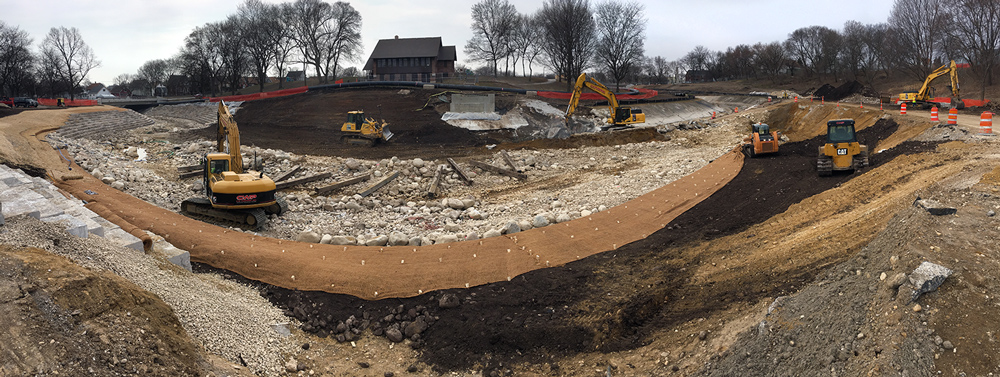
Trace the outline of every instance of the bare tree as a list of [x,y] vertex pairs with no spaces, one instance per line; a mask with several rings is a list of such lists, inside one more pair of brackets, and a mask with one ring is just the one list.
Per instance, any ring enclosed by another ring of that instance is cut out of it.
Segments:
[[293,10],[293,22],[294,38],[303,62],[314,67],[317,77],[323,77],[327,76],[324,71],[327,49],[330,42],[330,35],[331,29],[329,25],[336,15],[332,6],[321,0],[296,0],[291,6]]
[[217,39],[216,43],[222,59],[222,67],[221,71],[223,82],[228,88],[232,94],[236,94],[237,91],[245,86],[245,76],[250,70],[250,59],[243,45],[244,41],[242,37],[239,18],[235,15],[231,15],[223,22],[216,24],[216,31],[215,36]]
[[568,90],[576,77],[587,68],[593,54],[597,35],[595,22],[592,16],[588,0],[546,0],[537,16],[543,30],[542,41],[547,63],[558,75],[561,79],[566,80]]
[[122,87],[126,87],[133,79],[133,74],[123,73],[115,77],[113,81],[113,85]]
[[291,4],[287,3],[282,3],[274,8],[274,14],[270,15],[276,20],[274,40],[271,45],[272,53],[272,63],[279,78],[279,89],[283,88],[285,75],[286,71],[285,67],[289,60],[293,51],[296,47],[294,36],[295,15],[295,11]]
[[667,78],[670,74],[670,67],[667,60],[661,56],[657,56],[652,58],[651,65],[652,70],[651,75],[656,83],[659,84],[665,83],[668,79]]
[[490,65],[494,78],[498,75],[498,61],[507,58],[511,51],[511,39],[513,38],[518,25],[518,14],[514,6],[506,0],[483,0],[472,6],[472,17],[473,21],[472,28],[473,36],[466,44],[464,50],[470,60],[484,62]]
[[95,57],[92,50],[83,40],[78,30],[74,28],[52,28],[41,45],[46,54],[51,54],[57,57],[59,63],[56,67],[58,76],[68,86],[71,99],[75,98],[76,90],[92,69],[99,67],[101,63]]
[[893,51],[891,55],[897,68],[907,73],[912,77],[918,80],[923,80],[942,60],[940,55],[950,22],[948,15],[945,9],[945,2],[933,0],[896,0],[888,20]]
[[684,56],[681,60],[692,70],[706,70],[709,68],[712,58],[713,53],[705,47],[701,45],[698,45],[691,51]]
[[145,80],[146,84],[150,93],[155,95],[155,88],[166,81],[168,74],[168,65],[167,60],[157,59],[145,62],[138,70],[135,76],[137,78]]
[[185,46],[181,52],[180,59],[183,63],[183,72],[191,78],[192,92],[210,92],[213,96],[218,93],[224,64],[219,41],[217,37],[221,32],[219,24],[210,23],[196,28],[185,40]]
[[793,59],[810,74],[819,78],[822,74],[830,72],[836,67],[836,59],[839,53],[840,37],[836,31],[823,26],[811,26],[798,29],[792,32],[784,43],[784,47],[788,54]]
[[362,51],[362,44],[360,31],[362,24],[362,18],[359,12],[348,3],[339,1],[333,5],[334,16],[331,24],[328,24],[328,33],[329,37],[324,58],[324,71],[335,77],[341,60],[353,61],[359,58]]
[[35,60],[30,50],[32,41],[27,32],[15,27],[6,25],[3,21],[0,21],[0,93],[10,96],[25,93],[29,88],[26,81],[34,81],[31,74],[31,68]]
[[780,42],[773,42],[766,44],[758,43],[753,46],[755,53],[754,63],[759,71],[774,82],[786,64],[787,58],[785,51]]
[[238,24],[241,38],[247,55],[256,75],[259,91],[263,93],[268,70],[273,60],[274,50],[272,46],[277,42],[277,34],[281,31],[280,19],[277,14],[278,5],[265,4],[260,0],[246,0],[238,8]]
[[993,84],[994,71],[1000,58],[1000,6],[1000,2],[993,0],[962,0],[958,1],[947,2],[947,8],[954,20],[951,39],[955,42],[961,55],[969,62],[974,73],[979,77],[981,90],[979,99],[985,99],[986,86]]
[[620,90],[621,82],[640,62],[644,55],[644,47],[646,20],[643,16],[644,6],[636,1],[624,2],[616,0],[610,0],[596,5],[595,15],[598,38],[595,56],[599,63],[610,75],[614,79],[616,91]]

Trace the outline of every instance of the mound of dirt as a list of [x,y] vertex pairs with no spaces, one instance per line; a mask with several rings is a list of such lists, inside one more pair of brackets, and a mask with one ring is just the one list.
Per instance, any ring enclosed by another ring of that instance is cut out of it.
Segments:
[[849,81],[836,88],[829,84],[825,84],[816,90],[812,95],[814,97],[821,97],[828,101],[832,102],[841,100],[854,94],[858,94],[869,97],[878,97],[878,94],[873,90],[857,81]]
[[210,370],[199,349],[187,335],[171,309],[156,296],[109,272],[97,272],[81,267],[66,259],[38,249],[16,249],[0,245],[0,324],[8,335],[0,345],[0,375],[62,374],[75,375],[124,375],[137,374],[163,376],[188,375],[203,375]]

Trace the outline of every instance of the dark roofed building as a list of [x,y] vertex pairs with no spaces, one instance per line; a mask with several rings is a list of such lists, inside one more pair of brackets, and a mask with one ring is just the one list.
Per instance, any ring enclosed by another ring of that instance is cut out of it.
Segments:
[[456,46],[443,46],[440,37],[420,38],[397,38],[391,39],[384,39],[379,41],[363,68],[371,78],[389,81],[418,81],[431,82],[455,75]]

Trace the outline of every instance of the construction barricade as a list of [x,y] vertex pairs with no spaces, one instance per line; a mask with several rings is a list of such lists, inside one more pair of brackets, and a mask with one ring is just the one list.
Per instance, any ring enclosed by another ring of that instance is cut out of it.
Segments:
[[948,119],[947,124],[952,125],[957,125],[958,110],[956,108],[952,107],[949,111]]
[[979,133],[982,135],[992,135],[992,117],[993,113],[987,111],[983,112],[981,116],[980,129]]

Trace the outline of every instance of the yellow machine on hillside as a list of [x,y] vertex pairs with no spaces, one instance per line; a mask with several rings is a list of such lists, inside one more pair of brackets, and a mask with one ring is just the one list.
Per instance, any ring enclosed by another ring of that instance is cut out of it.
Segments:
[[827,141],[825,145],[818,147],[817,171],[820,176],[829,176],[834,171],[855,171],[869,165],[867,146],[859,143],[856,137],[855,128],[855,121],[850,119],[828,121]]
[[240,148],[240,139],[238,127],[224,102],[220,101],[217,116],[218,121],[217,152],[205,154],[202,164],[204,169],[203,178],[207,197],[197,197],[183,201],[181,205],[181,213],[207,216],[235,222],[255,230],[264,224],[267,214],[281,214],[287,211],[287,204],[281,199],[276,197],[276,186],[274,181],[260,172],[245,171]]
[[749,157],[755,157],[762,154],[778,153],[779,149],[779,141],[780,137],[778,131],[771,131],[768,124],[761,123],[751,125],[750,133],[748,137],[744,138],[744,143],[742,147],[743,153]]
[[949,64],[944,65],[935,70],[927,76],[919,91],[909,91],[898,94],[898,103],[906,103],[920,106],[924,108],[929,108],[932,106],[940,106],[945,104],[934,102],[931,95],[931,82],[937,78],[946,74],[950,76],[951,82],[950,88],[952,93],[951,105],[958,109],[964,109],[964,103],[961,99],[960,94],[956,63],[953,59]]
[[387,142],[394,134],[384,127],[389,124],[384,121],[377,121],[372,118],[366,118],[363,111],[349,111],[347,121],[341,126],[341,131],[345,133],[340,139],[350,144],[372,146],[377,142]]
[[583,72],[576,81],[565,116],[567,123],[578,105],[582,92],[585,87],[590,89],[603,97],[607,100],[609,105],[610,117],[606,119],[608,125],[601,128],[605,130],[614,129],[629,128],[634,124],[641,123],[645,123],[645,115],[641,109],[634,109],[620,106],[615,94],[604,85],[595,79],[588,76]]

